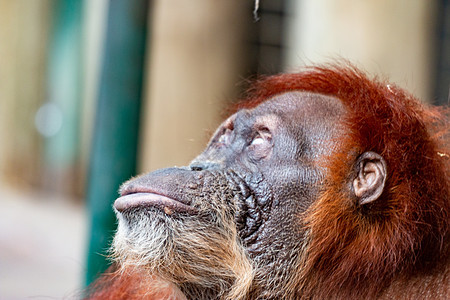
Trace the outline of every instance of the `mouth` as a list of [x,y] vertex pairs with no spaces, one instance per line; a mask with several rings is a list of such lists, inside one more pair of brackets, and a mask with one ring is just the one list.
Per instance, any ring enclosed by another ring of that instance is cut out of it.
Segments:
[[153,193],[143,192],[136,192],[138,193],[127,194],[120,197],[115,201],[114,206],[116,210],[122,213],[123,212],[134,209],[150,208],[155,207],[160,209],[168,215],[170,215],[175,212],[180,213],[184,213],[193,214],[197,213],[197,209],[189,205],[183,203],[175,199],[162,195]]

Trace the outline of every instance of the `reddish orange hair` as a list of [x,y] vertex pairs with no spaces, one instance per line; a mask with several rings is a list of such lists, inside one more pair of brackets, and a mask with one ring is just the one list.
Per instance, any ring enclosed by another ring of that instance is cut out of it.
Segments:
[[141,299],[150,300],[181,300],[185,299],[181,292],[172,284],[145,273],[145,270],[139,270],[135,268],[132,268],[121,270],[115,265],[113,265],[92,284],[88,289],[84,299],[95,300],[137,300]]
[[[355,68],[334,66],[330,68],[316,67],[297,74],[283,74],[269,77],[258,82],[251,91],[250,98],[241,107],[252,107],[278,94],[290,91],[305,91],[334,96],[342,101],[350,112],[343,122],[349,130],[348,135],[342,141],[340,154],[328,158],[325,163],[329,169],[328,185],[319,199],[306,213],[305,224],[310,239],[298,279],[305,298],[329,299],[341,294],[349,299],[358,295],[376,296],[395,276],[407,274],[413,270],[423,270],[440,261],[448,252],[448,236],[450,212],[449,187],[449,157],[442,139],[448,131],[445,114],[423,105],[411,95],[394,85],[371,79]],[[383,195],[372,204],[361,206],[351,196],[349,186],[356,158],[366,151],[374,151],[383,156],[388,166],[387,186]],[[439,128],[445,131],[438,134]]]

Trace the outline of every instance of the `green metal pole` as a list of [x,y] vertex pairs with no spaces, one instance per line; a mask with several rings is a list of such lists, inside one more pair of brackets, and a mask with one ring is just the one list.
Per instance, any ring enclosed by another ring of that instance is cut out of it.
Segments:
[[44,156],[53,188],[58,188],[65,183],[63,179],[64,175],[71,172],[79,159],[79,130],[80,96],[81,84],[80,79],[81,71],[80,67],[81,59],[81,28],[82,2],[78,0],[62,0],[54,2],[53,11],[54,16],[51,41],[49,49],[48,80],[48,102],[42,106],[40,111],[45,114],[45,118],[54,122],[47,122],[47,128],[41,133],[46,137]]
[[115,218],[112,208],[112,203],[118,195],[117,191],[122,182],[135,175],[138,139],[139,115],[141,103],[144,61],[147,28],[148,0],[111,0],[109,6],[103,61],[101,72],[99,93],[90,163],[87,194],[87,203],[91,221],[90,241],[87,260],[86,284],[90,283],[102,272],[107,268],[109,262],[106,257],[116,226]]

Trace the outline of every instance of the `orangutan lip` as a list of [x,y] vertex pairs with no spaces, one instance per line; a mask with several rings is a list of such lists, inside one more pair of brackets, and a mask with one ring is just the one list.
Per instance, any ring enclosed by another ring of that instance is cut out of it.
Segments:
[[114,206],[117,211],[122,212],[134,208],[153,207],[157,207],[163,210],[166,214],[170,215],[174,212],[190,213],[191,214],[195,213],[198,211],[193,207],[185,204],[169,197],[153,193],[144,193],[139,193],[127,194],[116,199]]

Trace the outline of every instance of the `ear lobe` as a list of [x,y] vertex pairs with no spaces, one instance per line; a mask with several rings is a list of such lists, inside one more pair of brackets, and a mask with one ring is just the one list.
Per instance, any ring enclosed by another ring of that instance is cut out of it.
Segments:
[[360,205],[368,204],[378,199],[382,193],[384,189],[387,171],[386,163],[382,156],[374,152],[364,152],[358,159],[355,167],[356,178],[353,179],[353,192]]

